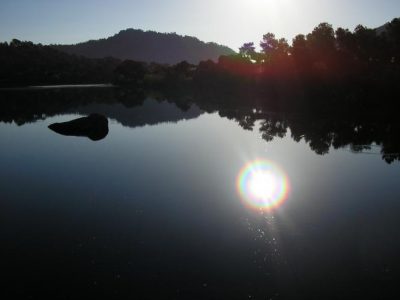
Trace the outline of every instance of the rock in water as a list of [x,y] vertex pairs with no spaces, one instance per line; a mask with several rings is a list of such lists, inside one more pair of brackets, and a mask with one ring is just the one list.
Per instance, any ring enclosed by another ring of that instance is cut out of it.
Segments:
[[109,131],[108,126],[108,120],[105,116],[98,114],[90,114],[89,116],[80,118],[66,122],[60,123],[55,123],[48,126],[50,129],[59,134],[69,136],[85,136],[94,141],[100,140],[106,137]]

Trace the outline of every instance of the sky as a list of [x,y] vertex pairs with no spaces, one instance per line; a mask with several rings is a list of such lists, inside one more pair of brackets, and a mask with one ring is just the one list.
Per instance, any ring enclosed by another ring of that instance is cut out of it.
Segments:
[[175,32],[182,35],[196,36],[201,40],[226,45],[236,50],[245,42],[254,42],[258,44],[264,33],[273,32],[278,37],[284,37],[290,41],[298,33],[308,33],[321,22],[331,23],[335,27],[343,27],[353,30],[356,25],[361,24],[372,28],[380,26],[396,17],[400,17],[400,0],[171,0],[167,1],[155,0],[39,0],[0,0],[0,41],[9,41],[14,38],[45,44],[58,43],[66,44],[82,42],[91,39],[105,38],[118,33],[121,29],[132,28],[165,32]]

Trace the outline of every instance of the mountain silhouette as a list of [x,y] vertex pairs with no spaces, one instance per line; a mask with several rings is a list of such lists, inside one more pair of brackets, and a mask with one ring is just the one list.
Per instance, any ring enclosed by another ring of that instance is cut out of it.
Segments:
[[384,33],[387,33],[388,28],[389,24],[389,23],[390,22],[386,23],[385,24],[374,29],[377,34],[380,35]]
[[112,57],[124,60],[129,59],[137,61],[162,63],[169,64],[175,64],[182,61],[186,61],[193,64],[196,64],[204,60],[216,60],[222,55],[229,55],[235,53],[231,48],[213,43],[205,43],[194,37],[186,36],[181,36],[175,33],[160,33],[152,31],[146,31],[134,29],[126,29],[111,37],[105,39],[93,40],[72,45],[52,45],[52,47],[70,54],[80,55],[91,58],[97,58]]

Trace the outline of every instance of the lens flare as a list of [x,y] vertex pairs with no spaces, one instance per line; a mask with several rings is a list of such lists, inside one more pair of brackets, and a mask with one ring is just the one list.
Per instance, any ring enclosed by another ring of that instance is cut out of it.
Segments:
[[237,188],[240,195],[246,205],[253,209],[268,211],[278,208],[287,198],[289,190],[289,182],[286,175],[284,173],[277,165],[267,160],[257,159],[259,160],[252,161],[244,166],[237,177]]

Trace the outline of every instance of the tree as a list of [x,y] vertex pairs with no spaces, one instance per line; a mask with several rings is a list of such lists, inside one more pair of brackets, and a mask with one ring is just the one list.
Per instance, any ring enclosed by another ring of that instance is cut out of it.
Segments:
[[301,34],[299,34],[293,39],[292,44],[291,53],[298,67],[305,68],[309,66],[310,62],[310,58],[311,58],[309,49],[305,35]]
[[400,62],[400,18],[394,18],[387,26],[387,30],[389,42],[391,43],[391,50],[392,62],[395,63],[399,64]]
[[182,74],[185,76],[187,76],[191,71],[193,67],[194,66],[190,64],[186,61],[182,61],[174,66],[174,69],[177,73]]
[[329,56],[335,49],[335,38],[334,31],[332,25],[326,23],[322,23],[315,27],[311,34],[307,34],[307,40],[310,48],[314,55],[315,55],[319,58]]
[[279,39],[277,44],[276,51],[278,55],[287,56],[289,52],[289,47],[290,49],[288,42],[285,38],[280,38],[282,39]]
[[349,53],[354,52],[355,52],[356,48],[356,44],[355,37],[352,32],[351,33],[348,29],[344,29],[339,27],[336,31],[335,33],[336,39],[336,43],[338,50]]
[[264,35],[262,40],[260,43],[260,45],[262,49],[264,54],[269,55],[270,55],[274,52],[275,52],[278,46],[278,41],[273,33],[268,33]]
[[252,59],[254,58],[256,53],[254,43],[252,42],[248,42],[250,43],[244,43],[242,47],[239,48],[239,53],[243,58]]
[[356,44],[356,54],[359,59],[365,61],[372,61],[376,59],[377,34],[375,30],[371,29],[361,25],[359,25],[355,28],[354,33]]
[[278,40],[273,33],[268,33],[263,36],[263,40],[259,43],[265,55],[265,61],[272,62],[276,62],[287,57],[289,52],[289,45],[286,39],[282,38]]
[[292,55],[294,55],[296,57],[300,57],[304,53],[307,48],[307,43],[305,35],[301,34],[299,34],[293,38],[292,45]]
[[136,85],[141,84],[143,80],[146,73],[146,69],[143,63],[138,62],[130,60],[126,60],[117,66],[114,72],[115,76],[115,82],[119,84],[131,84]]

